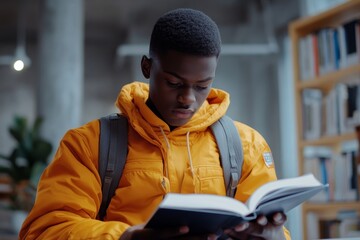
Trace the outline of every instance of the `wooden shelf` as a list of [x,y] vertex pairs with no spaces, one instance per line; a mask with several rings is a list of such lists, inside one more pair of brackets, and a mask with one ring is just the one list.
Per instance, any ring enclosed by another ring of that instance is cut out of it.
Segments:
[[358,209],[360,212],[360,202],[358,201],[352,201],[350,202],[331,202],[317,203],[307,202],[303,204],[303,211],[320,212],[324,211],[337,212],[341,210],[356,209]]
[[313,32],[317,30],[321,27],[327,26],[327,27],[331,26],[335,26],[339,23],[345,22],[350,20],[356,18],[360,17],[360,6],[359,4],[360,0],[350,0],[334,8],[314,16],[309,17],[305,17],[294,22],[290,24],[290,31],[295,30],[297,33],[297,37],[301,37],[309,33],[309,32]]
[[302,211],[304,216],[311,212],[316,214],[318,217],[318,219],[325,220],[331,220],[338,219],[341,214],[341,212],[345,212],[349,210],[352,211],[356,210],[355,211],[359,214],[360,214],[360,202],[328,202],[324,203],[305,203],[304,202]]
[[332,88],[338,83],[343,82],[345,78],[352,76],[360,76],[360,64],[356,64],[358,65],[349,66],[349,67],[328,73],[322,76],[320,76],[314,79],[302,81],[298,82],[297,87],[297,89],[302,90],[308,88],[313,88],[328,89]]
[[355,130],[354,132],[341,135],[331,136],[322,137],[318,139],[314,140],[304,140],[300,142],[299,143],[299,147],[304,148],[302,147],[311,146],[323,146],[323,145],[327,146],[331,146],[336,145],[342,142],[354,140],[356,139],[356,135]]
[[[291,39],[293,70],[294,77],[295,109],[296,113],[298,142],[297,147],[297,151],[299,162],[299,175],[303,174],[304,168],[304,148],[309,146],[325,146],[330,147],[333,151],[337,153],[341,152],[341,147],[344,142],[357,140],[355,127],[353,132],[345,134],[333,136],[326,136],[313,140],[305,140],[301,139],[303,135],[303,121],[304,117],[303,100],[303,90],[312,88],[320,89],[323,97],[332,92],[331,90],[335,88],[337,84],[342,83],[350,82],[354,79],[360,79],[360,63],[343,68],[335,70],[314,78],[301,81],[300,76],[313,75],[313,71],[311,74],[304,74],[304,68],[300,68],[300,64],[304,59],[299,59],[300,55],[303,56],[299,51],[299,42],[307,38],[311,34],[316,37],[316,33],[324,29],[333,27],[337,29],[346,22],[356,19],[360,19],[360,0],[348,0],[342,4],[316,15],[300,19],[293,22],[289,25],[289,32]],[[353,201],[351,202],[325,202],[321,203],[307,202],[301,205],[302,215],[302,226],[304,240],[308,235],[308,231],[307,214],[313,211],[319,219],[337,219],[338,213],[344,210],[349,210],[357,212],[360,216],[360,201]]]

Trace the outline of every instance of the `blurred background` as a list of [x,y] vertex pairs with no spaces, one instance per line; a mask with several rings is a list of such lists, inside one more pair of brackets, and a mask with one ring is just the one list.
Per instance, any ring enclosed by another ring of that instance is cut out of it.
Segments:
[[[218,24],[222,36],[223,50],[221,54],[214,86],[228,91],[231,95],[231,105],[228,113],[232,118],[245,123],[258,130],[265,138],[272,149],[279,178],[296,176],[298,172],[292,65],[288,27],[289,23],[300,18],[318,13],[346,1],[336,0],[211,0],[206,1],[174,0],[133,1],[114,0],[0,0],[0,153],[6,155],[12,151],[16,142],[10,135],[8,129],[14,122],[14,117],[19,116],[31,126],[39,115],[44,119],[38,133],[54,147],[45,161],[50,161],[60,139],[68,129],[77,127],[89,121],[117,111],[114,105],[118,92],[124,84],[134,81],[146,81],[142,76],[140,69],[141,56],[148,53],[148,44],[153,25],[158,17],[169,10],[180,7],[188,7],[204,11],[208,15]],[[295,239],[301,239],[300,217],[295,208],[289,215],[288,227]]]

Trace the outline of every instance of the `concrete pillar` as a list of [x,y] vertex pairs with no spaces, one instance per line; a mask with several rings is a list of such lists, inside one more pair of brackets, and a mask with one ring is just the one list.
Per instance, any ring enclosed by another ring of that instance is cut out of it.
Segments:
[[37,113],[45,119],[41,131],[43,136],[51,141],[55,151],[58,146],[60,140],[68,129],[79,126],[81,122],[81,115],[83,95],[84,57],[84,27],[83,0],[41,0],[41,16],[39,34],[39,76],[37,84]]

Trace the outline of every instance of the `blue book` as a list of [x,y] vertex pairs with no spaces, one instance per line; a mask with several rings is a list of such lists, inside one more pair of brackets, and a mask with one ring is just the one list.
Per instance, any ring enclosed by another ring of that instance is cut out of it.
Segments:
[[334,46],[333,44],[334,50],[334,59],[335,69],[340,69],[340,52],[339,35],[337,29],[333,29],[333,38]]

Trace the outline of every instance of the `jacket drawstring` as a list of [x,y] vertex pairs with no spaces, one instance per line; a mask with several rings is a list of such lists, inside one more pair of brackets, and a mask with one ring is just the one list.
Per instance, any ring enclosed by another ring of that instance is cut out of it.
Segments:
[[[190,145],[190,132],[188,131],[186,135],[187,152],[188,154],[190,168],[192,176],[194,188],[196,193],[196,179],[194,171],[193,163],[191,154]],[[167,137],[165,133],[161,127],[159,127],[162,134],[165,140],[168,150],[170,149],[170,144]],[[167,167],[166,167],[165,166],[166,177],[168,177],[168,171]],[[167,166],[167,163],[166,165]]]
[[[163,130],[161,126],[159,127],[162,134],[165,140],[167,147],[168,151],[170,148],[170,144],[166,136],[166,135]],[[165,175],[168,179],[169,178],[168,173],[167,163],[164,162],[164,166],[166,166],[165,169]]]
[[193,164],[192,159],[190,148],[190,143],[189,136],[190,132],[188,131],[186,135],[187,149],[189,161],[191,172],[193,180],[193,184],[195,192],[196,194],[196,182]]

